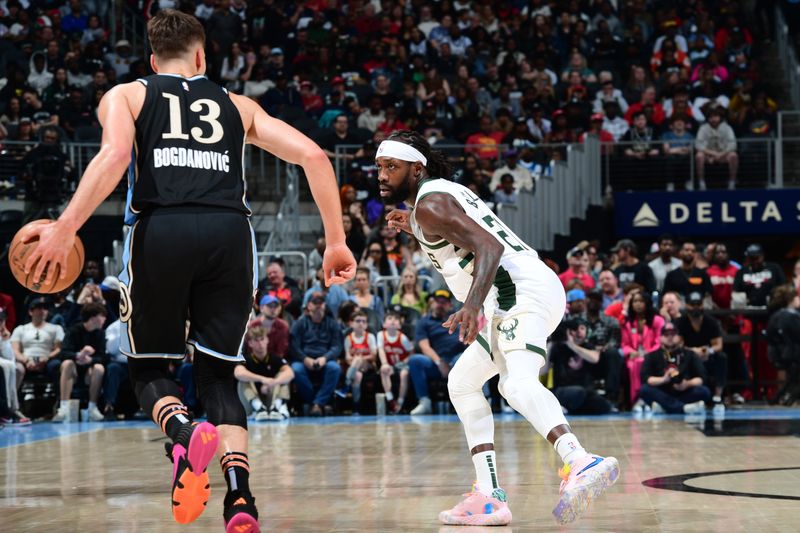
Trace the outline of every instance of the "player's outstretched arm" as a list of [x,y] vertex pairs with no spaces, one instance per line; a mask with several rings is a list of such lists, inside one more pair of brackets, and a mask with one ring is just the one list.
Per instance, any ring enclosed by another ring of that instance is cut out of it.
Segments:
[[[76,233],[97,208],[114,190],[122,177],[130,162],[135,133],[134,105],[136,114],[141,109],[145,88],[137,83],[116,86],[102,98],[98,110],[98,117],[104,128],[100,150],[87,166],[76,191],[65,210],[55,223],[41,226],[30,231],[31,238],[38,235],[40,242],[26,262],[26,272],[30,272],[35,264],[34,279],[39,279],[48,263],[53,263],[53,267],[48,269],[46,284],[51,283],[56,270],[55,265],[64,266],[68,254],[73,245]],[[66,275],[66,269],[59,268],[63,279]]]
[[415,217],[418,224],[426,235],[438,235],[453,244],[474,254],[473,279],[471,287],[461,310],[451,316],[444,324],[452,333],[461,323],[460,340],[468,344],[474,341],[479,331],[477,319],[482,305],[493,283],[504,247],[489,233],[467,215],[456,200],[448,194],[431,194],[424,197],[415,207]]
[[270,116],[256,103],[247,98],[235,95],[230,96],[238,108],[252,118],[247,133],[247,141],[273,154],[283,160],[301,166],[304,170],[308,180],[312,194],[321,214],[327,245],[323,260],[326,284],[344,283],[355,275],[356,262],[346,245],[337,183],[333,168],[327,156],[319,146],[309,138],[288,124]]

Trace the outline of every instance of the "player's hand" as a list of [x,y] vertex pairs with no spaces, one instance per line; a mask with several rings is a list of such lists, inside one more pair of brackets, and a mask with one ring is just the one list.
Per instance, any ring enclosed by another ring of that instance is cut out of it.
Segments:
[[405,231],[406,233],[413,234],[409,221],[410,217],[410,211],[406,210],[394,209],[386,214],[387,225],[392,228],[399,230]]
[[448,375],[450,370],[450,365],[444,359],[440,358],[437,364],[437,367],[441,374],[442,378],[447,378]]
[[480,309],[465,305],[460,310],[453,314],[443,323],[443,327],[449,328],[449,334],[453,334],[460,324],[459,341],[465,344],[470,344],[475,341],[480,330],[478,326],[478,317],[480,313]]
[[60,279],[65,279],[67,274],[65,267],[68,255],[74,244],[76,236],[75,232],[68,229],[64,224],[57,222],[52,222],[44,224],[37,225],[30,228],[23,242],[27,243],[38,236],[39,240],[36,248],[32,251],[25,264],[25,274],[33,273],[32,279],[41,281],[43,273],[48,270],[43,284],[48,285],[54,282],[56,272],[58,269]]
[[351,251],[345,243],[333,245],[328,245],[325,250],[323,257],[323,266],[325,282],[326,286],[345,283],[354,277],[356,269],[356,262]]

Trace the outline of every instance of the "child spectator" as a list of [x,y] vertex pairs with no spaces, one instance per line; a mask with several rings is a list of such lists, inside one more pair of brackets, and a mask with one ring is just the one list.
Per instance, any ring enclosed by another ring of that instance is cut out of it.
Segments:
[[[383,329],[379,334],[377,340],[381,380],[389,407],[389,411],[393,414],[399,413],[403,406],[408,388],[409,365],[406,361],[413,351],[413,342],[400,330],[404,316],[394,310],[389,310],[384,318]],[[397,401],[393,396],[391,377],[396,371],[399,375],[399,391]]]
[[517,205],[519,196],[515,189],[513,176],[510,174],[505,174],[501,177],[500,188],[494,191],[494,198],[495,204],[512,205]]
[[354,412],[357,412],[360,405],[361,389],[361,383],[365,373],[375,368],[378,345],[374,334],[367,331],[368,316],[364,311],[360,310],[353,313],[350,323],[351,331],[344,339],[344,352],[345,362],[349,367],[346,373],[345,383],[346,387],[352,390]]
[[245,361],[235,367],[234,375],[239,382],[238,389],[239,397],[248,415],[254,414],[255,421],[270,420],[286,420],[290,416],[286,403],[289,399],[289,384],[294,378],[294,373],[287,360],[280,356],[268,353],[269,343],[266,327],[259,325],[249,327],[245,336]]

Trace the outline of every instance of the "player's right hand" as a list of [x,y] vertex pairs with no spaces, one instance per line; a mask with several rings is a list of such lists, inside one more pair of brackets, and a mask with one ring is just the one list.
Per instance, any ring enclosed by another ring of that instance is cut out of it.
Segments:
[[405,233],[413,234],[409,221],[410,217],[410,211],[406,210],[394,209],[385,216],[388,226],[400,230],[407,232]]
[[345,283],[354,277],[357,265],[352,253],[345,243],[330,245],[326,247],[323,257],[323,266],[325,282],[326,286]]

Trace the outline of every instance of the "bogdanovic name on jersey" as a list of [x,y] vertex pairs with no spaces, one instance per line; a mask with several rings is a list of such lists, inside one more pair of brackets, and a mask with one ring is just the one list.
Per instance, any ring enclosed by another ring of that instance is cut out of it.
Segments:
[[188,149],[181,147],[166,147],[153,149],[153,159],[155,168],[169,167],[180,167],[211,170],[217,170],[229,172],[229,168],[230,158],[227,154],[214,151]]

